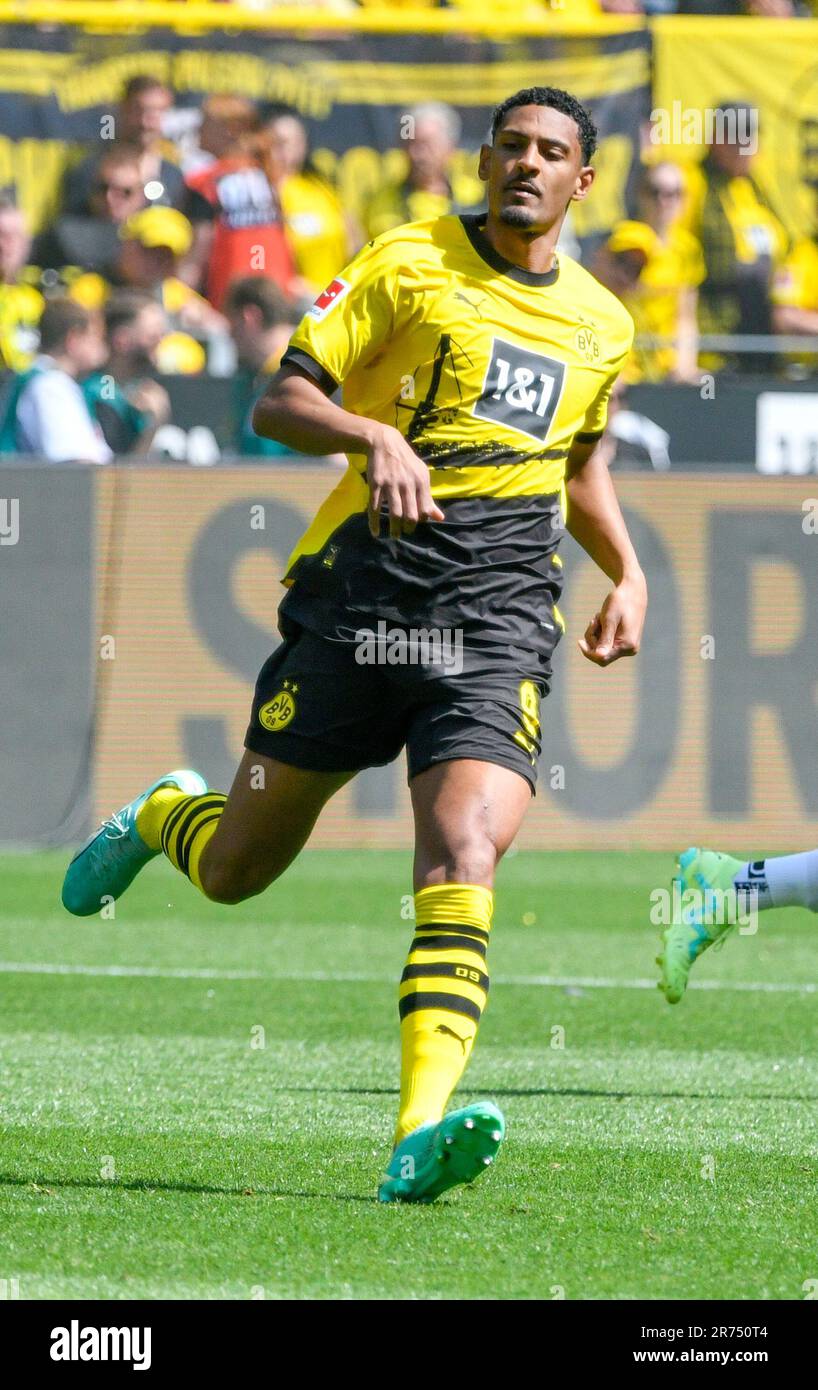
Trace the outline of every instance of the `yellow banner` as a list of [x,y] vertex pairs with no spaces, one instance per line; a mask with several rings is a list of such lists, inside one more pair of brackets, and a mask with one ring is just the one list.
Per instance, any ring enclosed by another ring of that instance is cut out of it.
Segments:
[[696,140],[697,121],[689,113],[701,116],[700,129],[708,112],[724,102],[748,102],[759,111],[759,152],[752,171],[791,234],[810,234],[818,221],[818,205],[815,190],[818,185],[818,20],[781,21],[746,17],[736,19],[701,16],[672,16],[655,20],[652,25],[654,53],[653,109],[671,128],[667,148],[670,158],[698,161],[706,151]]

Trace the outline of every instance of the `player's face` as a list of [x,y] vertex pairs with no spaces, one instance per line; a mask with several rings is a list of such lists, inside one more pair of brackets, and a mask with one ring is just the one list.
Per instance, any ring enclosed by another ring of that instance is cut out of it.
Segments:
[[478,173],[487,186],[489,212],[508,226],[533,233],[546,230],[562,219],[570,202],[584,198],[593,180],[593,169],[583,164],[577,126],[570,117],[551,108],[532,105],[513,109],[509,111],[491,146],[482,146]]

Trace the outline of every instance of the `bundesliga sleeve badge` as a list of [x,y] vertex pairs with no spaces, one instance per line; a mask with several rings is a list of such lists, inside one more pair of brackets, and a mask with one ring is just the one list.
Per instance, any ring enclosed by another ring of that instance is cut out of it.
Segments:
[[320,321],[344,296],[350,290],[350,283],[337,276],[320,294],[308,312],[313,319]]

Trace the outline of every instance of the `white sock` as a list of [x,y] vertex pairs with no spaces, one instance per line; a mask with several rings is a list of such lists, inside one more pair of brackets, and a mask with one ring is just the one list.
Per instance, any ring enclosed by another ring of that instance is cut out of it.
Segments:
[[744,863],[733,879],[737,889],[756,889],[758,910],[799,905],[818,912],[818,848],[807,852]]

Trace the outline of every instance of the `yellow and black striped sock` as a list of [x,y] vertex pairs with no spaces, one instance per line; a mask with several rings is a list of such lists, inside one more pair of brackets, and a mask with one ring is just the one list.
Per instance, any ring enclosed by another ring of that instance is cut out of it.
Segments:
[[471,1052],[490,986],[485,961],[493,908],[493,893],[484,887],[464,884],[445,884],[424,888],[415,894],[416,932],[400,983],[399,1000],[402,1056],[400,1105],[395,1144],[420,1125],[441,1120],[449,1097],[460,1079]]
[[198,871],[202,852],[214,834],[227,799],[225,794],[209,791],[203,794],[191,796],[172,788],[161,788],[149,798],[137,815],[137,830],[151,848],[162,850],[174,866],[188,877],[201,892],[202,886]]

